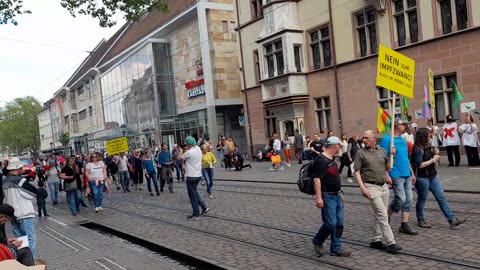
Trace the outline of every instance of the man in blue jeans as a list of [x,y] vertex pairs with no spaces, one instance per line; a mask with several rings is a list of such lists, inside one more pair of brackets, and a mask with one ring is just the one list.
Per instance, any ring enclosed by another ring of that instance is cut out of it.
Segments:
[[343,196],[341,192],[341,184],[338,166],[334,158],[339,152],[341,148],[341,142],[338,137],[332,136],[325,141],[325,150],[313,161],[312,174],[316,196],[316,206],[321,209],[323,224],[312,241],[316,252],[318,256],[324,256],[323,244],[329,235],[331,240],[330,247],[330,255],[342,257],[347,257],[351,255],[351,252],[341,248],[341,238],[343,231],[344,224],[343,201]]
[[[188,136],[185,140],[187,146],[187,150],[182,154],[178,158],[178,160],[184,160],[186,167],[185,174],[188,194],[193,210],[193,214],[187,217],[187,219],[194,220],[199,219],[201,215],[205,215],[210,210],[207,206],[198,192],[197,189],[198,184],[202,178],[202,153],[199,146],[197,145],[196,140],[192,136]],[[198,211],[200,206],[203,212]]]
[[390,149],[391,135],[386,135],[380,142],[379,146],[383,148],[387,153],[389,159],[391,154],[393,154],[394,160],[393,166],[389,174],[393,182],[393,188],[394,198],[389,207],[388,212],[389,220],[393,213],[397,213],[401,210],[401,225],[398,232],[410,235],[415,235],[418,233],[409,227],[408,223],[412,202],[412,187],[415,183],[416,179],[409,161],[407,141],[400,135],[404,133],[407,123],[399,118],[395,118],[394,127],[394,145],[393,149]]

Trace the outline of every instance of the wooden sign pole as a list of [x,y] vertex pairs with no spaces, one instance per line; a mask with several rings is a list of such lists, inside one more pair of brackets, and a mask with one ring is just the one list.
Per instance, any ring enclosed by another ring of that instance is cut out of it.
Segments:
[[396,102],[396,94],[392,92],[393,96],[392,108],[391,119],[391,130],[390,135],[391,133],[391,139],[389,153],[390,151],[389,164],[389,168],[393,168],[394,159],[394,155],[391,152],[391,150],[394,146],[394,136],[395,120],[395,116],[396,106],[395,108]]

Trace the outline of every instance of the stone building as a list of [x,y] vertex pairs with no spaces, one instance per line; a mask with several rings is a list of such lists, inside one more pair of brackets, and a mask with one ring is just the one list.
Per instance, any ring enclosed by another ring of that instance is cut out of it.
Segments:
[[[414,99],[410,101],[410,115],[414,116],[414,111],[421,108],[424,84],[428,85],[427,73],[429,68],[433,69],[436,107],[433,115],[441,127],[447,114],[453,114],[456,119],[464,119],[458,109],[452,106],[453,96],[451,82],[455,81],[466,97],[464,101],[480,101],[480,52],[480,1],[428,0],[398,0],[392,1],[368,0],[353,0],[325,1],[307,0],[293,1],[256,0],[252,1],[236,1],[236,11],[239,19],[238,36],[241,50],[240,61],[242,72],[242,90],[247,116],[247,132],[256,151],[265,144],[266,140],[273,132],[292,134],[297,127],[305,136],[317,133],[323,138],[330,129],[336,134],[344,131],[349,136],[367,129],[375,129],[378,105],[389,110],[394,102],[390,91],[376,87],[377,54],[380,43],[414,59],[416,63]],[[416,119],[420,127],[426,124],[426,119]],[[400,102],[398,97],[396,101],[397,108]]]

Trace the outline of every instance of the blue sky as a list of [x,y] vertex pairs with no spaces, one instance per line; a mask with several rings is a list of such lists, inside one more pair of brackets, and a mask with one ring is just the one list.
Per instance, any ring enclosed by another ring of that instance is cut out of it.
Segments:
[[[24,0],[25,7],[31,10],[32,14],[20,15],[17,19],[20,25],[0,25],[0,101],[10,101],[18,97],[32,95],[43,102],[49,99],[65,82],[87,55],[86,51],[92,50],[102,38],[108,39],[124,22],[121,15],[116,16],[117,25],[111,28],[101,28],[96,19],[80,15],[75,18],[70,15],[68,11],[60,6],[60,0]],[[1,107],[5,103],[0,103]]]

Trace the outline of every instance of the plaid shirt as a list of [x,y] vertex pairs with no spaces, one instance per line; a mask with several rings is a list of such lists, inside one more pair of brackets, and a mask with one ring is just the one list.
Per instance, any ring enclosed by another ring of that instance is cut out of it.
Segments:
[[388,158],[384,149],[380,147],[373,149],[366,149],[364,148],[358,151],[355,157],[354,163],[354,167],[355,171],[359,170],[364,183],[379,183],[377,184],[385,183],[387,165],[388,163]]

